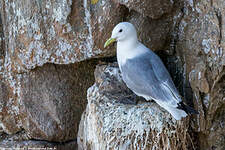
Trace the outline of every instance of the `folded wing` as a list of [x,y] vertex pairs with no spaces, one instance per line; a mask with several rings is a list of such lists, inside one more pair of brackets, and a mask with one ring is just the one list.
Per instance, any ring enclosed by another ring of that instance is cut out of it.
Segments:
[[150,51],[148,52],[138,56],[135,58],[126,61],[126,63],[121,67],[122,71],[123,80],[126,82],[127,86],[137,94],[143,96],[150,97],[156,101],[158,101],[167,105],[169,105],[173,107],[177,107],[177,105],[181,100],[181,99],[177,90],[167,70],[164,65],[160,59],[157,55]]

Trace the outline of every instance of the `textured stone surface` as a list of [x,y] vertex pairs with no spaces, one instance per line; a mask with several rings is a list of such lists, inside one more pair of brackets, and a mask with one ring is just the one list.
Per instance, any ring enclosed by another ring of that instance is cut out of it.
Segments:
[[[93,71],[95,64],[88,64],[87,62],[75,65],[62,66],[57,69],[57,66],[51,65],[46,65],[42,68],[34,69],[38,66],[42,66],[47,63],[62,64],[68,64],[95,57],[116,54],[110,49],[104,51],[100,49],[104,43],[103,37],[108,38],[109,32],[121,17],[118,15],[114,15],[113,10],[123,13],[124,8],[112,2],[111,3],[103,1],[95,5],[91,5],[89,0],[80,1],[63,0],[65,1],[26,1],[20,2],[12,0],[13,1],[0,1],[1,8],[0,31],[0,74],[5,83],[0,84],[5,87],[9,94],[3,93],[7,99],[0,99],[0,102],[4,104],[0,113],[0,124],[3,131],[9,134],[13,134],[24,128],[32,135],[32,138],[62,141],[65,141],[75,137],[80,116],[85,106],[86,89],[92,84],[91,80]],[[49,125],[53,125],[51,129],[46,126],[46,120],[49,120]],[[59,105],[66,100],[65,105]],[[103,29],[103,25],[109,27]],[[101,15],[108,16],[103,18]],[[95,19],[99,20],[98,24]],[[98,40],[98,43],[93,42]]]
[[111,32],[115,25],[120,22],[126,17],[128,9],[118,4],[113,1],[103,0],[99,0],[95,5],[91,5],[90,11],[91,15],[91,24],[92,30],[93,44],[95,45],[94,49],[101,49],[102,51],[100,54],[100,56],[110,56],[115,55],[115,49],[110,48],[110,47],[105,49],[104,46],[104,42],[111,36]]
[[173,25],[173,17],[169,16],[161,19],[159,20],[151,20],[147,17],[143,17],[142,15],[138,13],[133,11],[134,12],[131,12],[129,18],[128,16],[128,21],[135,25],[135,26],[137,30],[138,36],[141,42],[142,42],[153,51],[164,50],[168,49],[169,45],[168,41],[170,37],[170,31]]
[[163,15],[172,11],[172,9],[174,2],[173,0],[144,0],[140,1],[134,0],[116,0],[127,7],[132,10],[134,10],[138,12],[144,16],[146,16],[150,17],[154,19],[160,18]]
[[18,113],[16,105],[17,105],[13,100],[13,96],[12,91],[9,86],[8,81],[7,83],[3,76],[4,68],[4,59],[5,55],[4,40],[3,27],[2,20],[0,17],[0,132],[5,132],[9,134],[12,134],[17,132],[21,129],[19,129],[18,120]]
[[37,140],[29,140],[29,138],[24,132],[20,132],[16,134],[11,136],[5,135],[0,135],[1,138],[4,137],[4,140],[1,140],[0,143],[0,149],[4,149],[8,150],[15,149],[36,149],[40,150],[42,149],[46,149],[51,150],[49,149],[56,150],[76,150],[77,148],[77,144],[75,140],[66,142],[67,143],[60,143],[52,142]]
[[20,112],[22,120],[22,126],[30,136],[35,139],[39,139],[51,141],[67,141],[76,138],[77,131],[80,118],[81,114],[85,107],[86,103],[85,98],[86,94],[86,90],[93,82],[93,73],[95,66],[95,62],[82,62],[82,63],[71,65],[57,65],[49,64],[45,65],[41,68],[38,68],[32,71],[28,74],[24,74],[21,80],[21,91],[20,108]]
[[224,17],[225,12],[224,5],[225,7],[225,2],[221,0],[217,1],[200,1],[192,3],[187,3],[185,8],[184,15],[179,25],[179,29],[177,46],[177,50],[184,63],[184,68],[187,80],[189,80],[193,91],[193,100],[200,113],[194,122],[195,124],[195,130],[198,134],[199,142],[199,149],[209,150],[213,149],[220,150],[225,149],[225,140],[224,136],[225,130],[224,116],[225,104],[225,65],[224,61],[225,59],[225,29],[224,31],[225,23]]
[[[80,0],[76,1],[68,0],[59,0],[52,2],[51,0],[43,1],[30,1],[28,0],[21,2],[15,0],[11,1],[1,1],[1,13],[4,26],[5,44],[8,50],[7,56],[14,67],[12,69],[18,72],[26,71],[26,69],[31,69],[49,62],[52,63],[63,64],[67,64],[80,61],[100,55],[104,55],[103,45],[105,41],[101,39],[110,35],[108,33],[111,31],[113,26],[121,20],[119,15],[123,13],[120,6],[111,1],[102,1],[95,5],[91,5],[90,0]],[[116,15],[111,11],[116,11],[118,15]],[[113,53],[109,51],[108,55]],[[102,27],[107,26],[107,29]]]
[[[85,62],[72,65],[72,63],[96,57],[110,56],[116,53],[110,49],[102,50],[105,41],[101,38],[107,39],[114,25],[121,20],[120,14],[124,15],[125,7],[121,6],[114,2],[102,1],[92,6],[89,0],[82,0],[74,1],[70,0],[56,1],[26,1],[20,2],[12,0],[13,1],[0,1],[1,10],[0,29],[0,73],[1,77],[0,100],[1,104],[0,119],[0,129],[2,133],[13,134],[23,129],[30,135],[30,138],[35,139],[53,141],[67,141],[76,138],[80,117],[86,105],[86,91],[89,86],[93,84],[93,71],[96,64],[91,62]],[[69,65],[59,66],[53,64],[71,64]],[[113,11],[119,12],[116,16]],[[47,63],[54,63],[50,64],[44,65]],[[41,68],[36,67],[41,66]]]
[[15,91],[9,90],[11,88],[1,81],[0,91],[1,113],[0,111],[1,131],[9,134],[13,134],[23,129],[29,134],[31,139],[35,139],[53,141],[61,142],[77,138],[76,136],[81,115],[86,105],[86,89],[92,85],[94,81],[93,73],[97,61],[84,61],[86,62],[68,65],[61,65],[47,64],[40,68],[35,69],[28,73],[20,75],[14,75],[15,79],[16,87]]
[[12,97],[13,94],[12,93],[9,89],[9,88],[0,75],[0,123],[0,128],[1,132],[5,132],[9,134],[13,134],[19,131],[20,129],[19,120],[19,116],[18,111],[17,102],[14,101]]
[[145,150],[155,149],[159,150],[164,149],[172,150],[177,149],[188,149],[190,142],[188,138],[187,126],[185,121],[181,122],[176,122],[168,113],[153,102],[146,102],[135,105],[126,105],[115,102],[119,99],[130,95],[129,91],[122,81],[118,68],[113,65],[109,66],[103,65],[97,67],[95,74],[96,82],[93,86],[88,89],[88,96],[87,94],[88,104],[86,110],[83,114],[80,124],[78,136],[78,145],[80,150],[94,150],[115,149],[132,150],[136,149]]
[[6,140],[1,143],[0,144],[0,149],[35,149],[42,150],[40,149],[55,150],[77,150],[77,146],[76,142],[71,142],[63,144],[59,144],[53,143],[42,141],[34,141],[30,140],[26,141],[6,141]]

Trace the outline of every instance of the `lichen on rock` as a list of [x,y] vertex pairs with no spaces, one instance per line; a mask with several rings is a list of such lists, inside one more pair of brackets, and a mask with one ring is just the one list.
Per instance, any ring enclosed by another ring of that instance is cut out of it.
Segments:
[[[111,26],[120,20],[119,15],[115,15],[106,12],[116,10],[121,14],[123,12],[119,6],[112,2],[103,1],[105,6],[100,5],[92,6],[90,0],[81,0],[77,1],[67,0],[60,0],[53,2],[49,0],[46,1],[26,1],[22,2],[16,1],[0,1],[2,9],[1,9],[5,39],[5,43],[7,47],[8,54],[6,58],[12,60],[13,71],[20,72],[25,72],[38,66],[41,66],[46,63],[67,64],[77,62],[105,54],[106,51],[102,50],[103,41],[101,40],[102,36],[106,37],[112,28],[105,28],[107,32],[103,32],[96,29],[96,26],[101,26],[107,24],[111,24]],[[95,17],[102,17],[101,22],[97,24],[94,21]],[[99,11],[93,12],[94,7]],[[94,41],[100,41],[100,43]]]

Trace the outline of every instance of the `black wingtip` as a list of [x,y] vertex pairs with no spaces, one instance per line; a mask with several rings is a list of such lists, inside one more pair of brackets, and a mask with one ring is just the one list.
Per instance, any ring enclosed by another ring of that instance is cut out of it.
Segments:
[[188,114],[198,114],[200,113],[191,107],[187,105],[182,102],[181,102],[179,103],[177,108],[183,110]]

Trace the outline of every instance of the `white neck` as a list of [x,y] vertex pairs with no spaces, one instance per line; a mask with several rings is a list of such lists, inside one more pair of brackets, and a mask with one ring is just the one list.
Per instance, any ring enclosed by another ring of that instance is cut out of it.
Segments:
[[138,40],[134,38],[133,39],[129,38],[131,39],[123,41],[118,41],[117,44],[117,59],[120,69],[121,67],[121,65],[125,64],[127,60],[127,59],[131,59],[143,53],[142,49],[138,47],[140,47],[145,46],[141,44]]
[[125,50],[126,51],[127,50],[132,51],[134,47],[135,48],[138,44],[139,43],[138,40],[132,39],[131,40],[127,40],[119,41],[117,43],[117,52],[119,49],[123,50],[121,49],[122,47],[124,51]]

